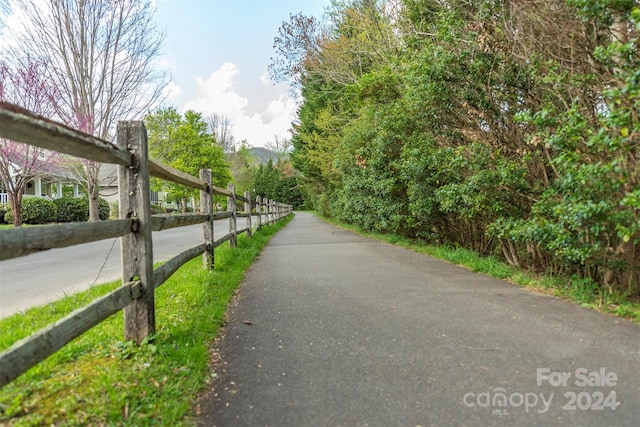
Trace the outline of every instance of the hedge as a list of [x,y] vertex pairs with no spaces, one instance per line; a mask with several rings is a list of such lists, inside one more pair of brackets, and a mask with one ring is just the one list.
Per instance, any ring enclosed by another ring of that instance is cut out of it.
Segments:
[[98,197],[98,204],[99,218],[102,220],[108,220],[110,216],[110,206],[108,202],[104,199],[100,197],[99,199]]
[[89,218],[88,203],[86,198],[62,197],[53,201],[57,206],[57,222],[65,223],[66,222],[86,222]]
[[[45,198],[37,197],[31,197],[23,199],[21,209],[22,223],[27,224],[45,224],[55,222],[57,218],[57,206],[53,201]],[[9,215],[12,223],[13,221],[10,210],[5,217]]]
[[7,211],[10,211],[10,208],[8,204],[4,204],[0,203],[0,224],[6,224],[5,216]]
[[[88,199],[84,197],[76,198],[68,197],[52,200],[36,197],[29,197],[23,199],[21,211],[22,213],[22,223],[27,224],[42,224],[60,222],[60,223],[71,222],[86,222],[89,218],[89,208]],[[98,198],[98,205],[99,216],[101,220],[109,220],[110,208],[109,204],[104,198]],[[5,223],[9,224],[13,223],[13,217],[10,209],[8,205],[0,205],[0,217]]]

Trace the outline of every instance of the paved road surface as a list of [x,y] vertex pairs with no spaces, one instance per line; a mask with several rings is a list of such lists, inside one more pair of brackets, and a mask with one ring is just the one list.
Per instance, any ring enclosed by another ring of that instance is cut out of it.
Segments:
[[[116,238],[65,248],[45,251],[14,259],[0,261],[0,318],[33,306],[57,300],[62,296],[86,289],[95,283],[100,284],[119,279],[121,272],[120,239]],[[164,261],[202,242],[202,225],[195,225],[166,230],[153,233],[153,249],[155,261]],[[214,235],[218,238],[228,234],[228,220],[215,221]],[[238,228],[245,228],[245,219],[239,218]]]
[[327,224],[306,213],[297,213],[293,221],[273,238],[249,272],[220,345],[221,360],[212,368],[219,374],[217,385],[201,404],[200,424],[208,426],[503,426],[637,426],[640,419],[640,326],[547,296],[537,294],[404,249],[366,239]]

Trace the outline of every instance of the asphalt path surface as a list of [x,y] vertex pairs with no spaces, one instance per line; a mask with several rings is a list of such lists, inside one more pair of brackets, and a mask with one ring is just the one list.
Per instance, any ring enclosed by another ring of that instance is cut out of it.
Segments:
[[[63,296],[84,290],[95,284],[100,284],[119,279],[121,274],[120,238],[116,238],[31,254],[27,256],[8,260],[0,261],[0,317],[7,316],[30,307],[54,301]],[[202,243],[202,224],[154,232],[152,236],[154,261],[166,261],[181,252]],[[214,223],[214,235],[216,239],[228,234],[229,226],[228,220],[219,220]],[[245,219],[238,218],[238,229],[245,228]]]
[[323,222],[309,213],[297,213],[292,222],[272,238],[248,273],[212,358],[213,384],[200,402],[199,423],[205,426],[555,426],[638,426],[640,418],[640,325],[590,310],[560,299],[540,294],[401,248],[367,239]]

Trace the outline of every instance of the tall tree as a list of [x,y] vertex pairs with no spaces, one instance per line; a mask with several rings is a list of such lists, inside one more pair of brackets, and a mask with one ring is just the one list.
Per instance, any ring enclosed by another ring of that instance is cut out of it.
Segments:
[[[45,150],[26,144],[0,138],[0,177],[7,193],[15,227],[22,226],[21,209],[24,190],[28,182],[46,172],[51,170],[59,161],[57,153]],[[26,68],[15,68],[0,60],[0,101],[6,101],[18,104],[37,114],[44,116],[49,116],[53,114],[58,96],[57,88],[45,76],[46,65],[30,59],[26,64]]]
[[244,141],[235,152],[226,154],[228,160],[230,164],[231,172],[233,180],[236,185],[236,193],[241,194],[245,191],[250,191],[254,190],[254,165],[256,161],[253,157],[249,147]]
[[294,85],[298,86],[303,78],[309,71],[308,61],[312,60],[319,52],[318,42],[320,34],[320,26],[318,20],[313,17],[308,17],[301,13],[290,15],[288,22],[283,22],[274,41],[275,56],[271,58],[271,62],[269,66],[269,73],[272,79],[277,82],[288,82]]
[[[66,124],[106,140],[113,139],[116,121],[137,119],[157,104],[166,81],[166,75],[155,70],[154,62],[159,56],[164,36],[154,23],[154,10],[151,0],[132,1],[128,0],[8,0],[9,7],[19,19],[15,26],[3,34],[7,48],[6,55],[13,64],[24,64],[28,54],[48,64],[45,75],[60,91],[57,114]],[[84,174],[90,202],[90,220],[99,220],[98,206],[100,162],[84,162]]]
[[235,139],[233,135],[233,126],[231,120],[226,115],[215,113],[207,117],[207,122],[209,129],[216,141],[221,147],[225,153],[233,153],[236,149]]
[[640,218],[639,131],[637,108],[640,12],[637,1],[547,0],[525,1],[403,0],[400,9],[397,1],[371,0],[334,1],[328,20],[313,42],[296,45],[295,34],[309,34],[307,20],[294,19],[284,24],[275,42],[282,76],[298,76],[304,99],[295,128],[293,160],[317,210],[369,228],[463,246],[485,253],[502,253],[509,263],[539,271],[568,274],[580,279],[575,283],[596,282],[592,288],[604,293],[616,290],[639,296]]
[[269,141],[265,144],[265,148],[273,152],[275,157],[275,163],[277,164],[285,161],[289,157],[292,145],[292,144],[290,139],[284,139],[275,135],[274,136],[273,140]]
[[[145,120],[148,129],[149,149],[150,156],[186,173],[195,176],[199,176],[199,170],[205,168],[212,170],[212,177],[214,185],[225,187],[227,183],[231,181],[229,166],[224,153],[208,129],[208,125],[200,113],[190,110],[181,115],[172,107],[157,110],[157,111],[146,116]],[[189,197],[197,195],[196,191],[190,190],[180,185],[169,183],[162,183],[162,187],[168,190],[170,198],[182,201],[182,209],[186,213],[186,202]]]

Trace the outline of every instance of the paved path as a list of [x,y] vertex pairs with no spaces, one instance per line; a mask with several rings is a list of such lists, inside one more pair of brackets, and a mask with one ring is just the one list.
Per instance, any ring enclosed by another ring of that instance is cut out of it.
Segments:
[[468,426],[513,425],[524,426],[637,426],[640,419],[640,326],[516,287],[404,249],[366,239],[323,222],[309,213],[297,213],[293,221],[273,238],[249,272],[219,347],[222,360],[212,368],[219,374],[216,387],[202,403],[201,425],[209,426]]

